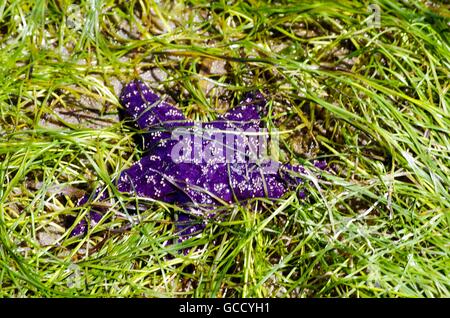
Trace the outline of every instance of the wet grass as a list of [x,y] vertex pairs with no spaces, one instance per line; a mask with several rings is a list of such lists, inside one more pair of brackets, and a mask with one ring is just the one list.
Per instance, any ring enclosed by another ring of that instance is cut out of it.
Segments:
[[[450,9],[442,3],[375,1],[303,2],[185,1],[156,3],[140,1],[15,1],[0,3],[0,295],[6,297],[68,296],[185,297],[450,297],[450,212],[449,67]],[[154,90],[171,99],[192,119],[212,119],[239,101],[245,92],[261,88],[269,98],[268,125],[281,130],[281,161],[304,164],[322,178],[311,177],[308,198],[301,201],[294,192],[275,202],[261,200],[230,209],[226,220],[210,222],[203,234],[179,245],[166,243],[173,239],[171,215],[178,209],[161,202],[147,202],[147,209],[134,216],[123,213],[122,206],[136,201],[117,192],[112,185],[119,173],[142,155],[133,142],[133,132],[118,119],[120,85],[136,77],[144,78]],[[83,218],[88,208],[75,206],[78,197],[104,184],[114,199],[104,203],[108,215],[83,238],[69,238],[71,218]],[[321,174],[309,163],[314,159],[325,159],[335,168]],[[370,16],[369,7],[373,3],[380,9],[380,24]],[[189,255],[179,254],[180,247],[190,247]]]

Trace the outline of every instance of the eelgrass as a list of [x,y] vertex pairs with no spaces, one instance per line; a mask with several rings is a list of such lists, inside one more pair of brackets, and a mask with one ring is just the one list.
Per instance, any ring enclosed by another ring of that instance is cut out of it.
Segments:
[[[274,3],[234,1],[182,1],[159,4],[141,1],[16,1],[0,3],[0,295],[6,297],[64,296],[235,297],[437,297],[450,296],[450,141],[449,92],[450,87],[449,10],[444,4],[418,1],[400,2],[385,1],[293,2]],[[117,117],[119,85],[137,76],[152,81],[155,91],[168,95],[191,119],[212,119],[237,102],[245,92],[261,88],[270,99],[266,123],[282,132],[281,160],[305,164],[312,158],[326,159],[334,169],[310,180],[308,199],[300,200],[294,191],[275,203],[263,199],[230,210],[227,219],[210,223],[203,234],[179,245],[173,244],[172,217],[178,207],[148,200],[147,209],[135,215],[125,213],[122,207],[138,200],[118,193],[112,185],[119,172],[141,157],[132,138],[135,133]],[[108,215],[83,238],[69,238],[70,228],[69,215],[80,220],[88,209],[74,205],[77,197],[104,184],[114,198],[109,203]],[[380,25],[370,16],[369,5],[380,10]],[[190,248],[187,256],[179,252],[181,248]]]

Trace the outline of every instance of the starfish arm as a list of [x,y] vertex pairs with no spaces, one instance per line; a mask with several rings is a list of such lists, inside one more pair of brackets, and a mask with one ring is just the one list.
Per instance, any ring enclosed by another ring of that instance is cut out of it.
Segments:
[[238,105],[227,112],[221,116],[220,116],[219,120],[235,121],[237,122],[260,121],[261,119],[260,114],[263,112],[267,102],[262,93],[257,91],[258,92],[251,92],[247,93],[242,101]]
[[279,169],[278,172],[278,176],[283,182],[289,186],[296,186],[304,182],[302,177],[300,176],[306,174],[306,171],[304,167],[300,165],[282,164]]
[[82,219],[79,223],[75,225],[75,226],[70,234],[70,237],[82,235],[86,234],[88,229],[87,222],[85,219]]
[[172,130],[176,127],[181,126],[189,126],[193,123],[187,120],[179,109],[163,100],[157,95],[151,91],[151,89],[140,80],[134,80],[127,84],[123,89],[120,98],[120,103],[124,108],[128,116],[134,120],[138,128],[146,132],[141,135],[142,139],[139,143],[141,144],[142,148],[146,150],[151,149],[162,141],[170,139]]
[[146,197],[167,202],[172,202],[175,200],[178,189],[171,181],[169,176],[165,174],[165,170],[171,169],[170,164],[172,163],[161,163],[161,157],[156,155],[148,155],[143,158],[132,166],[122,172],[117,182],[117,189],[121,192],[133,193],[142,197]]
[[[199,217],[196,217],[190,214],[184,213],[179,213],[177,219],[175,223],[176,234],[178,235],[178,244],[192,237],[193,236],[202,232],[206,225],[205,220]],[[189,251],[188,249],[183,251],[185,255]]]
[[123,88],[120,98],[120,102],[129,116],[131,116],[136,122],[140,129],[147,129],[148,127],[173,121],[185,121],[186,119],[182,112],[174,106],[164,101],[157,95],[145,84],[139,80],[133,80]]
[[[100,221],[103,216],[105,212],[103,208],[99,207],[91,207],[89,211],[86,215],[86,217],[76,224],[71,233],[70,232],[70,237],[77,236],[82,234],[86,234],[90,225],[94,225]],[[102,201],[107,199],[108,195],[106,191],[103,191],[100,195],[101,188],[98,188],[93,194],[92,198],[98,201]],[[77,201],[77,206],[81,206],[87,203],[91,197],[91,194],[86,194]],[[94,210],[98,209],[99,211]]]

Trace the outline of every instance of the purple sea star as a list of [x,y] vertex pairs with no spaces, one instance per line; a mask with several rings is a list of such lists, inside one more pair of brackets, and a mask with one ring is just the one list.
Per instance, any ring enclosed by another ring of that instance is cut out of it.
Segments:
[[[265,198],[276,199],[281,197],[291,188],[303,182],[299,176],[305,173],[304,167],[298,166],[284,165],[266,158],[254,158],[255,150],[265,150],[263,139],[243,136],[241,132],[262,132],[260,114],[266,106],[266,100],[260,92],[248,93],[241,103],[214,121],[206,123],[197,123],[186,119],[180,110],[163,100],[153,92],[140,80],[134,80],[125,86],[120,97],[120,101],[126,113],[134,122],[137,128],[142,131],[142,146],[146,153],[141,160],[122,172],[117,181],[117,189],[122,192],[180,205],[187,212],[179,214],[176,224],[180,241],[190,237],[203,229],[207,220],[215,215],[214,208],[253,198]],[[81,221],[73,230],[72,235],[77,235],[87,232],[87,221]],[[98,222],[100,213],[90,212],[90,220]],[[299,196],[304,199],[306,193],[300,189]],[[87,198],[82,198],[79,204],[87,203]],[[325,163],[315,165],[322,167]]]

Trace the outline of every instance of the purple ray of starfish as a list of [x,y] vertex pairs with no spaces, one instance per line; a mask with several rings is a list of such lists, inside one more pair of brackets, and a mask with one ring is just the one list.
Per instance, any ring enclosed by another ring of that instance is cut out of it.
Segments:
[[[303,182],[299,175],[305,173],[303,167],[280,164],[272,160],[252,160],[252,149],[262,149],[261,139],[251,137],[245,147],[239,147],[248,140],[238,134],[243,131],[258,131],[262,128],[260,114],[264,109],[266,101],[260,92],[247,94],[241,103],[214,121],[206,123],[196,123],[186,119],[180,110],[163,100],[155,94],[141,80],[134,80],[125,86],[120,97],[120,101],[127,114],[142,132],[143,141],[142,145],[147,154],[131,167],[123,171],[116,182],[119,191],[166,202],[181,205],[187,213],[180,213],[176,226],[181,241],[202,230],[208,218],[214,216],[213,209],[218,206],[255,198],[265,198],[276,199],[281,197],[291,188]],[[78,235],[87,232],[87,222],[77,225],[71,235]],[[98,215],[91,212],[90,217],[98,221]],[[228,158],[227,149],[231,150],[232,158]],[[302,189],[300,197],[306,196]],[[197,148],[203,154],[198,156]],[[198,138],[198,133],[202,133],[202,138]],[[320,167],[327,164],[321,162]],[[204,138],[205,132],[209,138]]]

